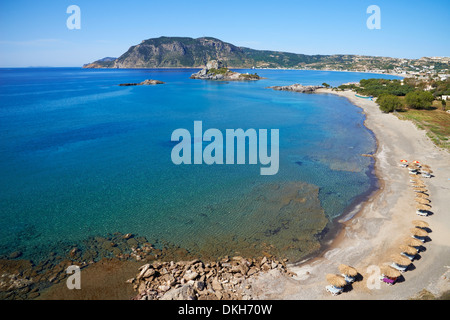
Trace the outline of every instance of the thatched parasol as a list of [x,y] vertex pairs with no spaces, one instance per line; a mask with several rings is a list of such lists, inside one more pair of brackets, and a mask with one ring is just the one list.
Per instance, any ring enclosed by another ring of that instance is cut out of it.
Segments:
[[421,182],[418,182],[419,185],[414,185],[412,186],[414,190],[415,189],[425,189],[426,191],[426,185],[422,185]]
[[397,278],[401,276],[401,273],[397,270],[393,268],[390,266],[383,266],[379,269],[381,269],[382,274],[390,278]]
[[420,240],[410,237],[406,238],[405,241],[406,245],[415,247],[419,247],[422,246],[423,243]]
[[417,192],[427,192],[428,190],[424,187],[413,187],[413,190]]
[[430,169],[430,166],[426,164],[423,164],[422,167],[426,169]]
[[420,211],[428,211],[432,208],[430,207],[432,206],[423,204],[419,204],[415,206],[417,207],[416,208]]
[[426,184],[420,180],[415,181],[412,183],[414,183],[414,187],[426,187]]
[[423,198],[415,198],[415,201],[421,204],[425,204],[425,205],[430,203],[431,201],[429,199]]
[[397,264],[401,266],[407,266],[411,264],[411,260],[399,254],[394,254],[396,255],[391,256],[392,261]]
[[422,229],[415,227],[417,228],[414,228],[410,229],[410,231],[414,236],[425,237],[428,235],[428,232]]
[[357,276],[358,272],[355,268],[342,264],[341,263],[338,268],[341,273],[348,276],[353,277]]
[[422,198],[427,199],[429,196],[427,194],[423,193],[416,193],[416,198]]
[[422,228],[426,228],[430,226],[429,225],[427,222],[420,220],[413,220],[412,223],[414,226]]
[[336,287],[344,287],[347,283],[345,280],[345,278],[339,275],[333,274],[327,274],[326,277],[327,281],[332,285]]
[[399,247],[401,250],[401,252],[403,252],[409,255],[416,255],[418,251],[417,249],[411,246],[406,245],[402,245]]
[[434,172],[430,169],[424,169],[421,171],[425,172],[430,173],[430,174]]

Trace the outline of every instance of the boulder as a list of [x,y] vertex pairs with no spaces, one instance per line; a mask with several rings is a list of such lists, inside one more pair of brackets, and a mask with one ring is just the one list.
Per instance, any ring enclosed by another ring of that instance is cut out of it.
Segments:
[[223,61],[219,60],[211,60],[206,64],[206,68],[207,70],[214,69],[219,69],[225,67],[226,67],[226,65]]
[[184,285],[178,288],[173,288],[167,292],[162,296],[160,300],[196,300],[196,297],[195,292],[192,286],[190,285]]
[[196,277],[197,279],[198,273],[191,270],[187,270],[183,278],[184,279],[187,281],[194,280]]

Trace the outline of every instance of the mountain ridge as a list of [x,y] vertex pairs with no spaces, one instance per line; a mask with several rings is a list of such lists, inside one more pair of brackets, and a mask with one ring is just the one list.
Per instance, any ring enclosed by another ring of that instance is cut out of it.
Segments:
[[345,54],[323,55],[310,55],[268,50],[259,50],[236,46],[213,37],[192,38],[188,37],[163,37],[147,39],[136,45],[132,46],[118,58],[107,57],[84,65],[83,68],[203,68],[210,60],[217,60],[224,61],[226,65],[232,68],[282,68],[305,69],[330,69],[360,71],[377,69],[379,70],[394,71],[398,69],[413,71],[425,65],[430,66],[436,71],[449,68],[450,58],[433,58],[409,59],[373,56],[368,56]]

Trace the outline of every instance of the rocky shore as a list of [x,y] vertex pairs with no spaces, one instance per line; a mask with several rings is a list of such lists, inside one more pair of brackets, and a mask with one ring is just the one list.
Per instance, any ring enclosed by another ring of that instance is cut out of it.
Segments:
[[290,91],[302,93],[313,93],[318,89],[324,88],[321,86],[304,86],[300,84],[291,84],[293,85],[285,86],[276,86],[266,87],[274,90],[283,91]]
[[0,255],[0,300],[9,299],[19,300],[36,298],[40,296],[41,292],[54,285],[63,282],[69,275],[65,272],[70,265],[76,265],[83,269],[102,261],[125,261],[148,262],[159,260],[169,261],[175,259],[193,259],[187,250],[167,244],[156,246],[148,242],[146,238],[129,233],[125,234],[118,232],[108,235],[91,237],[76,244],[56,244],[54,248],[48,248],[48,253],[39,259],[30,258],[27,252],[15,251],[8,255]]
[[190,79],[213,80],[235,81],[256,80],[262,79],[256,74],[247,74],[249,73],[244,74],[236,72],[229,70],[223,62],[219,60],[212,60],[207,63],[206,67],[198,72],[191,75]]
[[240,256],[230,257],[226,257],[220,261],[207,263],[198,260],[175,262],[155,262],[143,265],[136,277],[128,280],[138,292],[134,300],[246,300],[251,299],[246,290],[252,288],[246,281],[259,275],[270,271],[280,275],[295,276],[286,269],[286,259],[282,261],[272,260],[265,257],[260,260],[254,259],[246,259]]
[[151,85],[164,84],[165,82],[157,80],[149,79],[147,79],[140,83],[127,83],[119,84],[119,86],[132,86],[147,85]]
[[[185,249],[167,244],[157,246],[149,243],[145,237],[117,232],[103,237],[91,237],[77,244],[67,245],[62,252],[50,252],[47,257],[39,261],[33,261],[14,251],[10,256],[0,256],[0,300],[14,300],[78,298],[77,293],[83,299],[95,296],[102,297],[106,294],[101,290],[107,283],[95,283],[97,294],[90,290],[78,293],[67,290],[65,282],[70,275],[66,272],[68,267],[74,265],[79,266],[85,279],[90,279],[89,284],[103,274],[108,275],[107,270],[114,268],[116,273],[120,273],[119,268],[129,268],[134,264],[142,264],[138,272],[138,266],[132,267],[137,273],[133,279],[128,278],[133,272],[126,278],[106,280],[115,291],[120,284],[122,290],[134,290],[135,293],[129,296],[136,300],[184,300],[251,299],[249,281],[263,274],[270,272],[277,275],[294,276],[286,267],[287,259],[279,260],[266,253],[261,258],[244,258],[240,256],[200,260]],[[117,295],[123,298],[124,294],[118,291]]]

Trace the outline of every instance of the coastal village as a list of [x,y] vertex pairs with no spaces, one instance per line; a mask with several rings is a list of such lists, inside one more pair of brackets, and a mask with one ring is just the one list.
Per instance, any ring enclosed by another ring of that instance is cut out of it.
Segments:
[[420,80],[445,80],[450,76],[450,72],[448,66],[450,63],[450,58],[446,57],[424,57],[416,60],[381,57],[378,57],[375,63],[373,57],[359,56],[353,56],[348,63],[318,63],[299,67],[299,69],[306,70],[342,71],[353,72],[378,73],[383,74],[397,75],[405,77],[411,77]]

